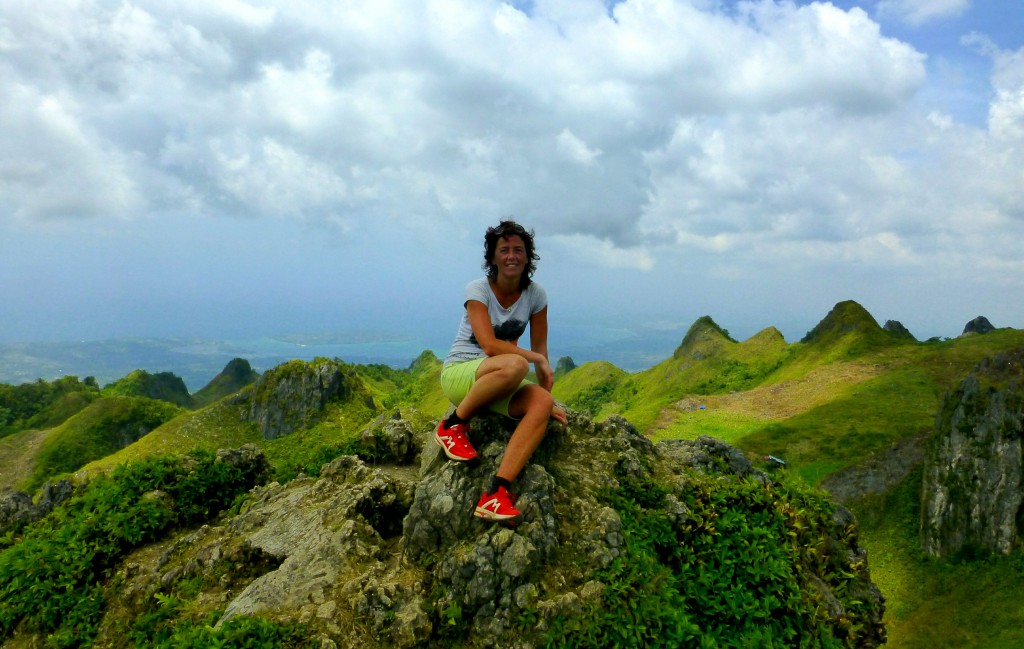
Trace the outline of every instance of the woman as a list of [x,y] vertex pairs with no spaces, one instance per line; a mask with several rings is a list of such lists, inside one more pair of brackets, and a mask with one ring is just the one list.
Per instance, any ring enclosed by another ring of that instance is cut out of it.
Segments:
[[[442,390],[457,409],[435,431],[435,440],[450,459],[457,461],[473,460],[478,456],[467,438],[469,418],[485,407],[519,421],[495,476],[478,503],[474,515],[488,521],[509,521],[520,516],[509,489],[544,436],[549,417],[566,424],[566,413],[555,405],[550,391],[554,378],[547,351],[547,299],[545,290],[530,278],[537,267],[533,234],[512,220],[505,220],[485,232],[484,268],[488,276],[469,283],[466,288],[464,311],[456,337],[441,374]],[[518,340],[529,324],[530,350],[519,347]],[[534,367],[539,385],[526,379],[531,363]]]

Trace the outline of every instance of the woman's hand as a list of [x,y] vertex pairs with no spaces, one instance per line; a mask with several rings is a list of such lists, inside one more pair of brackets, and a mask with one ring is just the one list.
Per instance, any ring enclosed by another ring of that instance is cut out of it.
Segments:
[[554,379],[554,372],[546,358],[541,357],[541,358],[535,361],[534,366],[535,372],[537,376],[539,385],[550,392],[552,388]]
[[551,416],[550,417],[561,423],[563,426],[567,425],[567,415],[564,409],[557,405],[552,406]]

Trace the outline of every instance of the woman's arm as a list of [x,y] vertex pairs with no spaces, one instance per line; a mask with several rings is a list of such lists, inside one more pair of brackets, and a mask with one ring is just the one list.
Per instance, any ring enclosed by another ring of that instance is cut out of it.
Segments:
[[543,368],[535,363],[535,367],[540,385],[550,392],[553,384],[554,374],[548,356],[548,333],[547,306],[531,316],[530,323],[531,350],[544,358]]
[[[550,392],[553,386],[554,372],[548,359],[548,333],[547,306],[533,315],[530,322],[531,340],[531,349],[535,352],[541,354],[545,359],[543,366],[543,371],[535,364],[540,385]],[[567,426],[567,416],[565,410],[556,403],[552,406],[551,417]]]
[[526,350],[511,342],[498,339],[495,335],[488,313],[486,305],[476,300],[469,300],[466,304],[467,314],[475,338],[487,356],[494,356],[502,354],[516,354],[522,356],[535,365],[539,362],[547,363],[547,357],[532,350]]

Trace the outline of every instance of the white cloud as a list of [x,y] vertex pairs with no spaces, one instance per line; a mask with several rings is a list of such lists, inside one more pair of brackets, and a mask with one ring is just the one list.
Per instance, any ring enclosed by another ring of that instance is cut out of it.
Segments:
[[608,241],[585,234],[575,234],[571,235],[557,235],[551,238],[562,245],[577,262],[586,266],[617,270],[623,269],[628,270],[651,271],[655,266],[655,260],[646,248],[642,247],[623,248],[615,245]]
[[989,127],[993,135],[1001,139],[1021,141],[1024,137],[1024,48],[1013,52],[995,50],[993,54],[995,65],[993,80],[996,95],[991,104],[989,115]]
[[920,25],[934,20],[958,16],[970,9],[971,0],[879,0],[877,7],[878,14],[884,17],[891,17],[911,25]]
[[602,152],[598,149],[593,149],[587,146],[587,144],[568,129],[563,129],[557,137],[557,147],[559,151],[569,159],[583,165],[590,165]]
[[19,218],[75,218],[87,216],[125,217],[134,215],[147,206],[133,178],[132,169],[138,162],[132,152],[120,150],[103,141],[82,117],[82,109],[69,96],[42,94],[17,82],[4,84],[5,90],[0,97],[0,186],[0,208]]

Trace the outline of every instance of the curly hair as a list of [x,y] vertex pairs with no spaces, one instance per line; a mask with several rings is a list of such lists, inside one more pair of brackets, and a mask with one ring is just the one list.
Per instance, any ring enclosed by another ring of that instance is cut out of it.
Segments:
[[536,261],[540,259],[535,250],[533,230],[527,230],[513,220],[504,219],[497,226],[488,228],[485,234],[485,241],[484,260],[482,267],[486,272],[489,279],[493,280],[497,277],[498,269],[492,262],[500,239],[515,235],[520,237],[524,243],[527,261],[526,267],[521,277],[519,289],[524,291],[530,284],[532,275],[536,269]]

